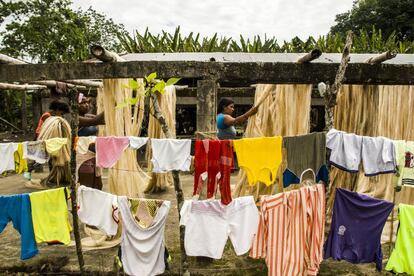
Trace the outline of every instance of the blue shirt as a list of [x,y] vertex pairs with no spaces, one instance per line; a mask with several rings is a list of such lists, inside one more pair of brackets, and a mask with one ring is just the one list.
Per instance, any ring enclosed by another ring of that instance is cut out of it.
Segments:
[[220,140],[234,139],[236,136],[236,129],[233,127],[235,126],[227,126],[224,121],[224,115],[223,113],[219,113],[216,118],[218,131],[217,135]]

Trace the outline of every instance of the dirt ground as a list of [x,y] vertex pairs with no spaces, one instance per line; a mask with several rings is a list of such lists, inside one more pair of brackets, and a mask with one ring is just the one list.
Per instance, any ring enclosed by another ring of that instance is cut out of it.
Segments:
[[[0,246],[2,254],[0,256],[0,274],[7,274],[22,272],[31,273],[70,274],[78,274],[79,270],[75,246],[52,245],[39,245],[39,254],[33,258],[25,261],[20,261],[20,236],[10,223],[0,235]],[[222,259],[210,262],[189,256],[189,270],[192,275],[267,275],[266,266],[263,260],[254,260],[246,256],[236,256],[229,241],[228,241]],[[170,270],[167,274],[180,275],[179,226],[174,189],[171,187],[165,192],[147,197],[171,200],[172,204],[168,218],[165,233],[166,245],[171,255]],[[326,259],[321,266],[319,275],[392,275],[386,272],[376,272],[374,263],[354,265],[343,261],[339,262]],[[114,274],[114,257],[117,253],[118,247],[114,248],[84,252],[85,268],[90,274]],[[24,186],[25,179],[20,175],[13,174],[6,177],[0,176],[0,195],[8,195],[36,191]],[[182,174],[180,178],[182,183],[184,194],[187,199],[191,196],[193,183],[193,176],[189,174]],[[384,260],[384,267],[389,255],[389,246],[383,246]],[[47,173],[33,175],[34,178],[40,178]],[[83,226],[80,233],[84,238]],[[104,191],[106,187],[106,181],[104,177]],[[233,176],[232,183],[235,183],[235,176]]]

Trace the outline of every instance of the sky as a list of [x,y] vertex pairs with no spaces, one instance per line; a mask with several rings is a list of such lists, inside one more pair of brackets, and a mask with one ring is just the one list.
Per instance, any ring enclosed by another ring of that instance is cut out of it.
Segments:
[[156,34],[162,31],[173,32],[178,25],[184,35],[190,32],[200,33],[201,36],[212,36],[216,31],[219,35],[238,39],[240,34],[246,37],[252,38],[256,35],[275,37],[278,41],[289,40],[295,36],[304,39],[311,35],[315,37],[327,34],[334,23],[336,14],[345,12],[351,9],[353,0],[255,0],[164,0],[141,1],[121,0],[74,0],[73,7],[86,9],[90,6],[97,11],[111,18],[117,23],[122,23],[128,31],[137,30],[143,33],[148,26],[150,33]]

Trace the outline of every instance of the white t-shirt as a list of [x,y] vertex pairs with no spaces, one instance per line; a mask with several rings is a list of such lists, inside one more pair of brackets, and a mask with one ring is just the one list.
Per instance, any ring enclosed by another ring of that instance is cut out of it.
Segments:
[[118,202],[120,211],[122,218],[122,238],[121,242],[122,258],[123,267],[125,272],[130,275],[145,276],[162,274],[165,270],[164,255],[165,251],[164,234],[166,220],[170,207],[170,202],[165,200],[158,209],[151,225],[147,228],[141,227],[136,221],[131,213],[128,199],[124,196],[118,196]]
[[78,215],[81,221],[86,224],[94,226],[101,230],[108,235],[115,235],[117,232],[119,216],[118,215],[118,209],[117,196],[95,189],[84,186],[81,185],[78,189]]
[[346,132],[335,130],[337,129],[332,129],[327,133],[326,140],[326,147],[331,149],[330,159],[329,160],[331,164],[341,169],[346,171],[355,173],[359,171],[359,165],[361,161],[362,137],[354,134],[344,133]]
[[396,169],[395,149],[393,141],[384,137],[371,137],[363,136],[362,143],[362,159],[364,168],[364,172],[366,176],[372,176],[377,175],[383,173],[395,173]]
[[13,170],[14,172],[15,168],[14,153],[18,148],[18,143],[0,143],[0,155],[1,159],[0,166],[0,174],[4,172],[4,171]]

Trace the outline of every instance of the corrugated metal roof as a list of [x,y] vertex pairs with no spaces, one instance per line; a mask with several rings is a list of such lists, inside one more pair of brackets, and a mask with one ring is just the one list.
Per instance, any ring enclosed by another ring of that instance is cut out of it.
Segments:
[[[212,53],[140,53],[128,54],[121,56],[128,61],[207,61],[211,61],[212,57],[216,62],[296,62],[298,58],[304,55],[303,53],[229,53],[216,52]],[[311,62],[318,63],[339,63],[342,55],[341,53],[323,53],[321,57]],[[398,64],[414,64],[414,54],[399,54],[394,58],[383,63]],[[373,54],[354,54],[350,53],[350,63],[362,63],[369,58],[377,55]]]

